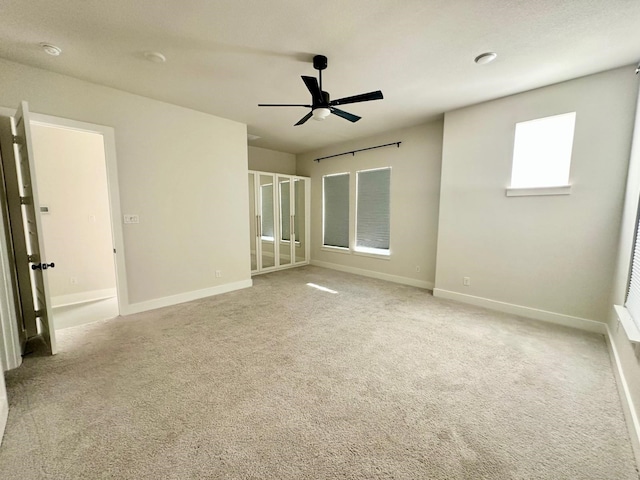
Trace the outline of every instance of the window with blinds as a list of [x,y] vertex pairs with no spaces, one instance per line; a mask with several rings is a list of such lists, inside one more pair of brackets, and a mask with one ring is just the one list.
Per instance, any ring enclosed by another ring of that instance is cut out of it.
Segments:
[[356,225],[356,239],[355,250],[359,252],[388,255],[390,240],[390,184],[391,168],[375,169],[357,172]]
[[349,187],[350,173],[341,173],[343,174],[328,175],[323,177],[323,245],[333,247],[349,248]]
[[640,217],[636,222],[636,229],[634,243],[634,249],[632,257],[631,272],[625,305],[635,324],[640,327],[640,243],[639,239],[640,233]]

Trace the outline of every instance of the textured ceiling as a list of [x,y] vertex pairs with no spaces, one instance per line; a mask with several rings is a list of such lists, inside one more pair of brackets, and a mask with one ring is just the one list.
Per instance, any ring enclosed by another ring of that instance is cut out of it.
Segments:
[[[456,108],[640,61],[640,0],[268,0],[56,0],[2,0],[0,7],[0,57],[68,75],[246,123],[248,132],[262,137],[250,145],[295,153],[388,130],[421,123]],[[299,76],[317,74],[310,61],[315,53],[329,57],[329,68],[323,72],[323,87],[335,98],[381,89],[385,100],[349,105],[342,108],[364,118],[354,125],[333,115],[323,122],[310,121],[294,128],[293,124],[308,112],[303,108],[258,108],[257,103],[309,103],[310,96]],[[497,51],[500,57],[488,66],[474,65],[473,58],[484,51]],[[47,41],[64,49],[60,58],[46,56],[37,45]],[[144,60],[143,51],[161,51],[167,58],[166,64],[154,64]]]

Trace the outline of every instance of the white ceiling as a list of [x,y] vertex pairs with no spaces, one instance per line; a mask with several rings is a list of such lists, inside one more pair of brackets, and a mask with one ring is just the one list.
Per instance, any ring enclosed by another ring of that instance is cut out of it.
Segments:
[[[424,122],[452,109],[640,61],[640,0],[161,0],[2,0],[0,7],[0,57],[68,75],[246,123],[249,133],[261,136],[250,145],[294,153]],[[310,95],[299,76],[316,74],[311,62],[313,54],[327,55],[330,64],[323,74],[323,87],[335,98],[381,89],[385,100],[346,105],[342,109],[364,117],[355,125],[332,114],[326,121],[293,126],[309,110],[302,108],[258,108],[257,103],[309,103]],[[475,56],[488,50],[499,53],[497,61],[481,67],[472,63]],[[55,58],[44,54],[37,44],[47,41],[62,48],[62,56]],[[167,58],[166,64],[154,64],[144,59],[143,51],[162,51]]]

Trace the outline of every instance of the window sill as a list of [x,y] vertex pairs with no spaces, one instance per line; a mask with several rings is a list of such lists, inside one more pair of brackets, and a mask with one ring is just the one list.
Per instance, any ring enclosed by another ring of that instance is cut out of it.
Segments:
[[390,251],[382,252],[369,251],[357,250],[357,249],[353,251],[354,255],[370,257],[379,259],[388,260],[390,259]]
[[619,323],[622,325],[625,332],[630,342],[638,344],[640,342],[640,328],[636,324],[629,313],[627,309],[623,306],[618,305],[614,305],[615,310],[618,318]]
[[390,260],[390,252],[386,253],[380,253],[363,251],[353,250],[349,249],[351,248],[339,247],[325,246],[320,247],[322,251],[351,255],[351,254],[355,255],[368,257],[386,260]]
[[329,246],[323,245],[321,248],[321,250],[329,252],[345,254],[349,254],[351,253],[349,248]]
[[571,192],[571,185],[561,185],[563,186],[543,187],[532,187],[528,188],[508,187],[506,190],[506,196],[510,197],[519,196],[536,196],[559,195],[569,195]]

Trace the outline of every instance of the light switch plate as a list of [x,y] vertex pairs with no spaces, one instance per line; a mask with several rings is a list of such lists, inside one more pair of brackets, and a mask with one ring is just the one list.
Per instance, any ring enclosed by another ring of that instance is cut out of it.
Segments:
[[135,214],[125,214],[123,215],[124,219],[124,223],[127,224],[138,224],[139,222],[139,215]]

